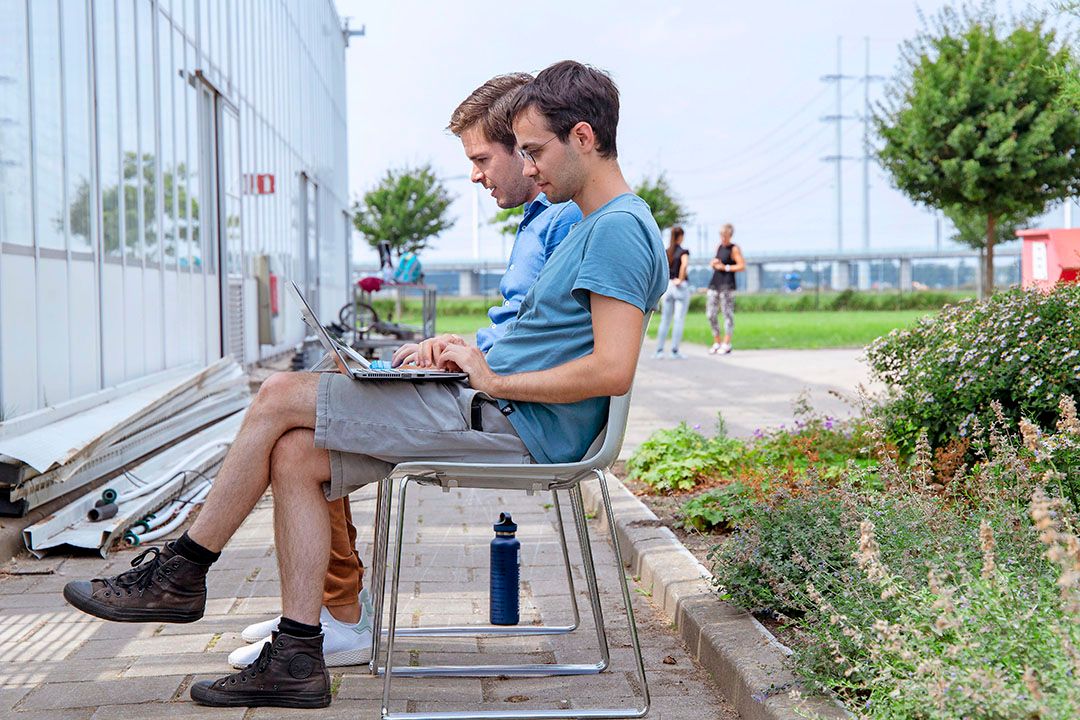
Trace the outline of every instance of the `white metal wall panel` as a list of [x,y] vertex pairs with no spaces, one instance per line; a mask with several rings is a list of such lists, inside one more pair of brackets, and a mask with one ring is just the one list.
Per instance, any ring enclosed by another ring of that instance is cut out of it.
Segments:
[[36,307],[34,291],[34,258],[30,256],[6,254],[1,265],[3,275],[0,279],[0,286],[5,294],[0,321],[3,327],[2,359],[3,383],[3,413],[5,417],[27,413],[37,408],[38,384],[36,342]]
[[54,405],[71,397],[69,382],[69,356],[70,328],[68,316],[68,293],[67,260],[63,259],[42,257],[38,262],[37,280],[39,284],[38,305],[41,332],[38,339],[38,347],[42,406]]
[[124,323],[124,343],[126,367],[125,379],[133,379],[147,374],[145,358],[146,348],[145,326],[147,313],[152,311],[146,303],[143,285],[143,268],[135,266],[124,266],[124,297],[123,301]]
[[179,287],[178,274],[172,270],[167,270],[164,274],[164,306],[163,329],[165,336],[165,367],[175,367],[183,362],[184,345],[183,336],[180,332],[182,311],[183,306],[179,301]]
[[163,346],[163,335],[164,329],[162,313],[161,269],[147,269],[143,271],[145,338],[144,346],[145,362],[145,373],[157,372],[164,369]]
[[70,266],[71,272],[68,294],[71,321],[69,350],[72,397],[78,397],[98,390],[100,379],[99,371],[100,363],[97,299],[96,266],[90,260],[73,260]]
[[105,386],[115,385],[126,380],[124,317],[124,275],[122,266],[112,263],[105,263],[102,268],[102,287],[101,291],[102,301],[102,357]]
[[192,354],[192,359],[199,362],[206,362],[208,355],[206,350],[208,333],[207,324],[209,320],[207,309],[207,301],[205,276],[194,273],[191,277],[190,312],[191,328],[189,337],[193,343]]
[[244,325],[248,329],[244,336],[244,353],[245,361],[251,362],[259,358],[258,329],[258,281],[254,278],[244,278],[243,303]]

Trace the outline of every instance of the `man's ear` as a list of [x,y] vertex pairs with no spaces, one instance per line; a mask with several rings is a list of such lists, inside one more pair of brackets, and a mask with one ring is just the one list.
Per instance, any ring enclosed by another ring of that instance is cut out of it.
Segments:
[[595,135],[593,129],[589,123],[583,121],[576,124],[570,131],[568,140],[573,148],[584,154],[591,152],[595,147]]

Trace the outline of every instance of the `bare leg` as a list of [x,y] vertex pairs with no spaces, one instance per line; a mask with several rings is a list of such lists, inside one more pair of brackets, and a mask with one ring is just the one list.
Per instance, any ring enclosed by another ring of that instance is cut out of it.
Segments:
[[219,552],[247,517],[269,485],[271,452],[281,436],[294,428],[315,428],[318,375],[310,373],[279,373],[267,379],[250,407],[199,516],[188,532],[190,538],[211,551]]
[[314,431],[295,428],[282,436],[274,446],[271,467],[274,502],[275,541],[282,584],[282,616],[317,626],[323,597],[323,586],[330,555],[331,530],[327,502],[321,485],[330,479],[329,452],[314,446]]

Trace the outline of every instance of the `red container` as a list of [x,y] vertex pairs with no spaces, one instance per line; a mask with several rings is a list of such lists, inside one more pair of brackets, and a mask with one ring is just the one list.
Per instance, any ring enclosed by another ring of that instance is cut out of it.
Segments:
[[1080,282],[1080,229],[1035,229],[1016,232],[1022,241],[1022,286],[1026,288],[1033,287],[1048,288],[1059,282]]

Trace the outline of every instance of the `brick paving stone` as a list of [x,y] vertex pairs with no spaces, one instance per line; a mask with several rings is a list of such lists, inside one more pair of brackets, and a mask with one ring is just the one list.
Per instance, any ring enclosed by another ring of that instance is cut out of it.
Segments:
[[140,703],[154,701],[170,700],[180,684],[180,679],[175,677],[143,678],[135,682],[128,680],[81,682],[47,683],[36,688],[19,703],[17,710],[53,710],[84,707],[97,707],[104,701],[114,704]]
[[[177,700],[179,701],[144,703],[125,705],[101,705],[92,715],[91,720],[206,720],[211,717],[215,720],[242,720],[248,708],[205,708],[190,702]],[[14,720],[22,720],[17,716]]]
[[[24,576],[4,576],[12,592],[0,596],[0,658],[13,661],[7,671],[0,661],[0,717],[27,720],[72,716],[81,720],[143,720],[148,717],[265,720],[289,720],[314,717],[310,711],[265,708],[217,710],[197,707],[187,699],[191,682],[227,675],[226,653],[244,644],[238,633],[246,625],[280,613],[280,581],[272,546],[272,500],[267,496],[243,526],[207,579],[210,595],[204,619],[192,624],[107,624],[66,607],[58,591],[67,580],[124,571],[136,553],[124,550],[106,559],[79,556],[52,565],[56,573],[31,582]],[[572,618],[562,556],[549,495],[527,496],[423,488],[409,491],[414,517],[407,523],[399,615],[401,626],[487,624],[490,527],[500,511],[510,510],[521,527],[522,557],[521,624],[568,624]],[[398,711],[512,710],[635,705],[639,702],[633,659],[611,549],[595,522],[589,523],[612,659],[611,671],[594,676],[550,678],[395,678],[391,708]],[[599,652],[572,516],[565,500],[563,506],[581,625],[572,635],[396,639],[394,665],[596,662]],[[736,716],[703,672],[697,668],[644,595],[632,593],[655,701],[650,718],[735,720]],[[331,669],[336,687],[335,703],[317,715],[320,720],[377,716],[383,680],[367,673],[367,666]],[[352,509],[362,536],[358,546],[365,560],[370,559],[370,520],[374,507],[374,488],[356,493]],[[674,667],[661,662],[670,653],[677,660]],[[11,683],[2,683],[5,671],[12,674]]]

